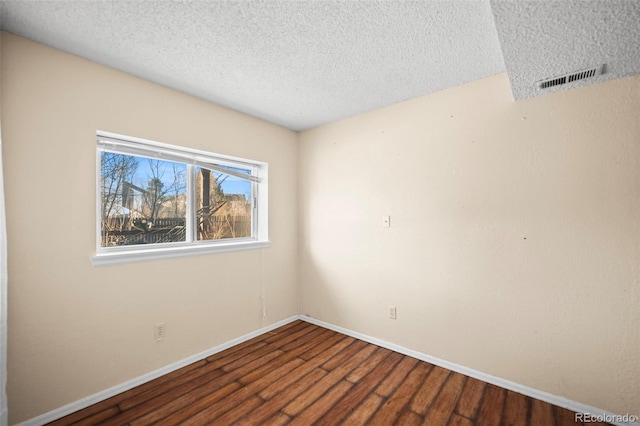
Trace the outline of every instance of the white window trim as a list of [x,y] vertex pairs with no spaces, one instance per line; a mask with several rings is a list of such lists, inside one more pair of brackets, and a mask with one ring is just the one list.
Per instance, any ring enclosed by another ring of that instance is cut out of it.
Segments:
[[[140,155],[154,152],[162,159],[211,168],[225,172],[223,168],[210,167],[213,161],[217,164],[234,166],[245,165],[255,170],[255,176],[248,179],[254,183],[254,199],[252,203],[255,210],[253,215],[254,237],[202,241],[182,242],[139,246],[101,247],[101,182],[100,146],[104,143],[98,142],[96,152],[96,251],[92,258],[93,265],[98,266],[137,262],[178,257],[256,249],[268,248],[271,244],[268,238],[268,167],[267,163],[191,149],[103,131],[97,131],[97,140],[110,142],[126,148],[122,152]],[[193,220],[188,213],[187,221]],[[189,191],[193,182],[187,184]]]

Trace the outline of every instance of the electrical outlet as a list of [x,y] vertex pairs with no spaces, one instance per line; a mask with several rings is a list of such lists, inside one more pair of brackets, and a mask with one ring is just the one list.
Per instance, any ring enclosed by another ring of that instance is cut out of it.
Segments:
[[397,319],[397,310],[395,306],[389,306],[388,309],[388,315],[390,319]]
[[155,325],[154,332],[154,336],[155,340],[161,340],[165,338],[166,336],[166,323],[162,322]]

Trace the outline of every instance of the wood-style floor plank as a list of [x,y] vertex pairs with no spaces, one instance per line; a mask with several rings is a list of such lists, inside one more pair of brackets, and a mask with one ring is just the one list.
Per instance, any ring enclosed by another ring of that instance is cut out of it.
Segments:
[[226,350],[211,357],[207,358],[210,367],[215,368],[219,368],[231,363],[239,359],[242,359],[245,355],[250,354],[256,351],[261,348],[268,346],[268,344],[264,342],[256,342],[251,345],[248,345],[241,349],[225,355]]
[[264,423],[265,426],[281,426],[289,424],[291,420],[289,417],[282,413],[278,413]]
[[339,367],[349,360],[352,356],[363,348],[367,347],[370,348],[367,355],[368,356],[376,349],[365,342],[361,341],[357,341],[349,347],[349,350],[344,350],[339,353],[321,365],[324,370],[330,371],[335,369]]
[[223,375],[224,371],[213,367],[212,365],[207,364],[195,370],[190,371],[176,378],[172,381],[161,386],[152,387],[141,393],[121,401],[118,406],[122,412],[126,411],[145,402],[169,393],[171,390],[176,394],[181,394],[188,390],[211,381]]
[[83,410],[78,411],[51,423],[49,425],[59,426],[76,425],[81,424],[82,420],[95,414],[134,398],[146,392],[161,388],[168,388],[173,385],[174,380],[178,379],[192,371],[198,371],[208,363],[204,360],[201,360],[160,377],[152,381],[146,383],[91,406]]
[[521,394],[509,390],[507,391],[504,415],[503,424],[510,426],[526,426],[528,417],[528,398]]
[[297,398],[281,410],[286,414],[293,416],[297,415],[300,411],[308,406],[310,401],[314,401],[322,395],[330,388],[343,379],[345,375],[349,373],[354,368],[360,364],[375,349],[370,345],[365,346],[354,344],[337,355],[344,353],[349,354],[349,358],[339,366],[298,396]]
[[246,425],[260,425],[267,419],[274,416],[285,406],[303,392],[327,374],[327,372],[317,367],[308,374],[297,381],[292,385],[285,388],[279,393],[256,409],[246,418],[240,419],[239,424]]
[[[319,369],[316,365],[304,364],[288,373],[286,377],[269,385],[259,392],[258,395],[265,400],[269,400],[280,393],[289,389],[290,389],[291,385],[299,383],[302,377],[307,378],[311,373],[319,370],[326,374],[326,370]],[[309,386],[311,386],[310,382]]]
[[409,410],[405,410],[400,416],[397,423],[398,425],[407,426],[418,426],[422,424],[423,418],[418,414],[414,412]]
[[338,425],[443,425],[458,426],[493,425],[552,426],[579,425],[573,412],[445,369],[302,321],[294,322],[259,336],[51,423],[57,426],[105,426],[240,425],[244,426],[281,425],[327,426]]
[[531,408],[531,421],[530,419],[532,425],[553,425],[554,423],[553,406],[542,401],[538,400],[533,400]]
[[310,405],[298,415],[292,416],[293,420],[290,424],[297,426],[304,426],[311,425],[329,409],[337,403],[337,401],[345,395],[353,385],[350,382],[342,380],[334,386]]
[[419,414],[425,414],[429,406],[436,397],[447,378],[451,373],[450,371],[437,366],[434,366],[431,370],[430,374],[424,382],[412,401],[411,409]]
[[120,413],[120,410],[116,407],[111,407],[107,409],[85,418],[73,424],[80,426],[86,426],[93,425],[97,424],[114,416]]
[[[325,414],[318,422],[318,426],[324,425],[328,426],[337,424],[350,414],[379,384],[391,371],[402,358],[400,354],[389,351],[383,354],[387,357],[383,358],[375,369],[374,369],[352,388],[350,392],[337,404],[329,410]],[[351,376],[350,374],[347,379]]]
[[166,392],[162,393],[155,397],[131,408],[105,421],[105,426],[115,426],[125,424],[135,419],[160,410],[164,413],[168,413],[169,407],[178,406],[178,404],[188,405],[197,400],[216,391],[223,383],[214,380],[220,378],[222,373],[219,369],[199,377],[191,382],[183,386],[173,387]]
[[393,352],[387,349],[377,347],[375,353],[364,362],[347,376],[347,380],[353,383],[355,383],[359,381],[377,367],[382,361],[384,359],[389,356]]
[[450,426],[473,426],[474,422],[471,420],[458,414],[454,413],[453,413],[451,418],[448,424]]
[[425,417],[423,424],[428,425],[447,424],[452,414],[463,388],[466,378],[465,376],[457,373],[452,373],[449,376],[442,389]]
[[183,413],[176,413],[170,417],[176,424],[189,425],[203,425],[232,409],[238,404],[277,380],[281,377],[285,376],[287,372],[297,367],[304,362],[300,359],[294,359],[263,377],[249,384],[238,389],[224,398],[213,403],[208,403],[205,408],[197,410],[195,414],[191,411],[186,415]]
[[582,426],[583,422],[577,419],[575,413],[569,410],[556,406],[555,409],[556,418],[556,422],[557,426]]
[[[253,347],[249,347],[242,351],[236,353],[228,359],[222,360],[218,360],[218,362],[212,362],[213,365],[227,372],[237,369],[255,360],[263,357],[264,355],[276,352],[276,348],[263,342],[259,342]],[[278,355],[284,354],[286,352],[277,350]]]
[[403,363],[410,358],[405,358],[399,364],[378,388],[376,392],[380,395],[380,391],[386,391],[387,388],[382,385],[393,383],[397,380],[390,380],[396,375],[402,377],[404,380],[394,387],[394,392],[379,409],[372,418],[372,423],[382,425],[395,424],[402,410],[409,402],[424,380],[428,373],[431,366],[426,363]]
[[331,334],[330,330],[326,330],[321,328],[317,328],[308,332],[302,336],[295,340],[285,344],[280,347],[283,351],[289,352],[293,350],[311,341],[324,334]]
[[384,397],[388,397],[405,378],[419,361],[416,359],[408,357],[404,357],[400,362],[378,387],[376,390],[377,394]]
[[488,384],[485,391],[476,423],[478,426],[496,426],[500,425],[503,413],[506,390],[490,384]]
[[345,346],[352,343],[355,339],[342,335],[338,333],[332,333],[333,335],[319,344],[315,346],[311,349],[304,352],[302,352],[298,355],[300,358],[308,361],[314,359],[319,356],[325,356],[324,352],[331,349],[336,345],[340,345]]
[[456,408],[455,412],[469,419],[475,419],[478,408],[485,389],[485,383],[474,378],[469,377],[465,384],[461,397]]
[[[146,425],[158,422],[163,425],[176,424],[175,420],[177,417],[179,423],[181,418],[188,417],[191,413],[196,413],[215,402],[225,398],[242,387],[236,382],[232,382],[210,393],[206,388],[200,388],[198,392],[192,392],[160,406],[155,406],[153,410],[149,411],[142,416],[135,415],[133,420],[129,421],[130,426]],[[129,420],[123,416],[114,423],[108,423],[113,425],[123,424],[124,420]]]
[[[87,408],[74,413],[52,422],[48,425],[53,426],[82,425],[87,424],[87,420],[93,418],[93,417],[109,410],[114,414],[104,419],[105,420],[118,414],[120,411],[117,406],[112,402],[112,398],[101,402]],[[94,423],[99,423],[99,421]]]
[[[284,363],[297,358],[302,354],[315,348],[320,346],[326,349],[326,335],[321,335],[292,350],[288,351],[267,365],[249,372],[241,377],[239,381],[244,384],[250,383],[258,379],[263,376],[275,366],[283,365]],[[304,374],[305,374],[316,366],[304,364]],[[291,372],[284,380],[290,380]],[[329,331],[332,336],[336,333]],[[338,335],[334,337],[341,337]]]
[[377,410],[384,401],[385,399],[374,393],[372,393],[352,412],[342,424],[343,426],[347,426],[364,425],[371,416],[374,415]]
[[314,327],[311,323],[303,324],[298,323],[289,329],[290,331],[284,336],[280,333],[276,332],[265,338],[264,341],[268,343],[286,344],[302,336]]
[[254,410],[262,404],[262,399],[254,395],[245,400],[239,404],[222,416],[216,419],[210,424],[215,425],[225,426],[238,423],[240,418]]

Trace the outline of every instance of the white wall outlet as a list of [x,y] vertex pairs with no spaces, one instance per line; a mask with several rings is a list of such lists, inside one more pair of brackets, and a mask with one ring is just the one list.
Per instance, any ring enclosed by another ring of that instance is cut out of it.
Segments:
[[386,215],[382,217],[382,227],[387,228],[391,227],[390,226],[390,216]]
[[397,311],[396,306],[389,306],[388,309],[388,315],[390,319],[397,319]]
[[154,336],[155,340],[161,340],[165,338],[166,336],[166,323],[162,322],[155,325],[154,332]]

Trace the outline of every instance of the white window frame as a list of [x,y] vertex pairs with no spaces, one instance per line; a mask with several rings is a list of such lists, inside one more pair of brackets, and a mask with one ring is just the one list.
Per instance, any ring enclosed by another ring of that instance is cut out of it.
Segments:
[[[92,259],[93,265],[98,266],[204,254],[264,248],[270,247],[268,235],[268,163],[207,152],[98,130],[96,138],[96,251]],[[163,243],[114,247],[101,247],[101,236],[101,152],[104,151],[126,154],[177,162],[187,165],[187,193],[195,192],[194,186],[192,168],[201,167],[233,175],[233,171],[225,168],[225,166],[238,167],[251,170],[252,194],[252,237],[200,241],[195,238],[193,206],[187,203],[186,219],[187,223],[187,241],[183,242]]]

